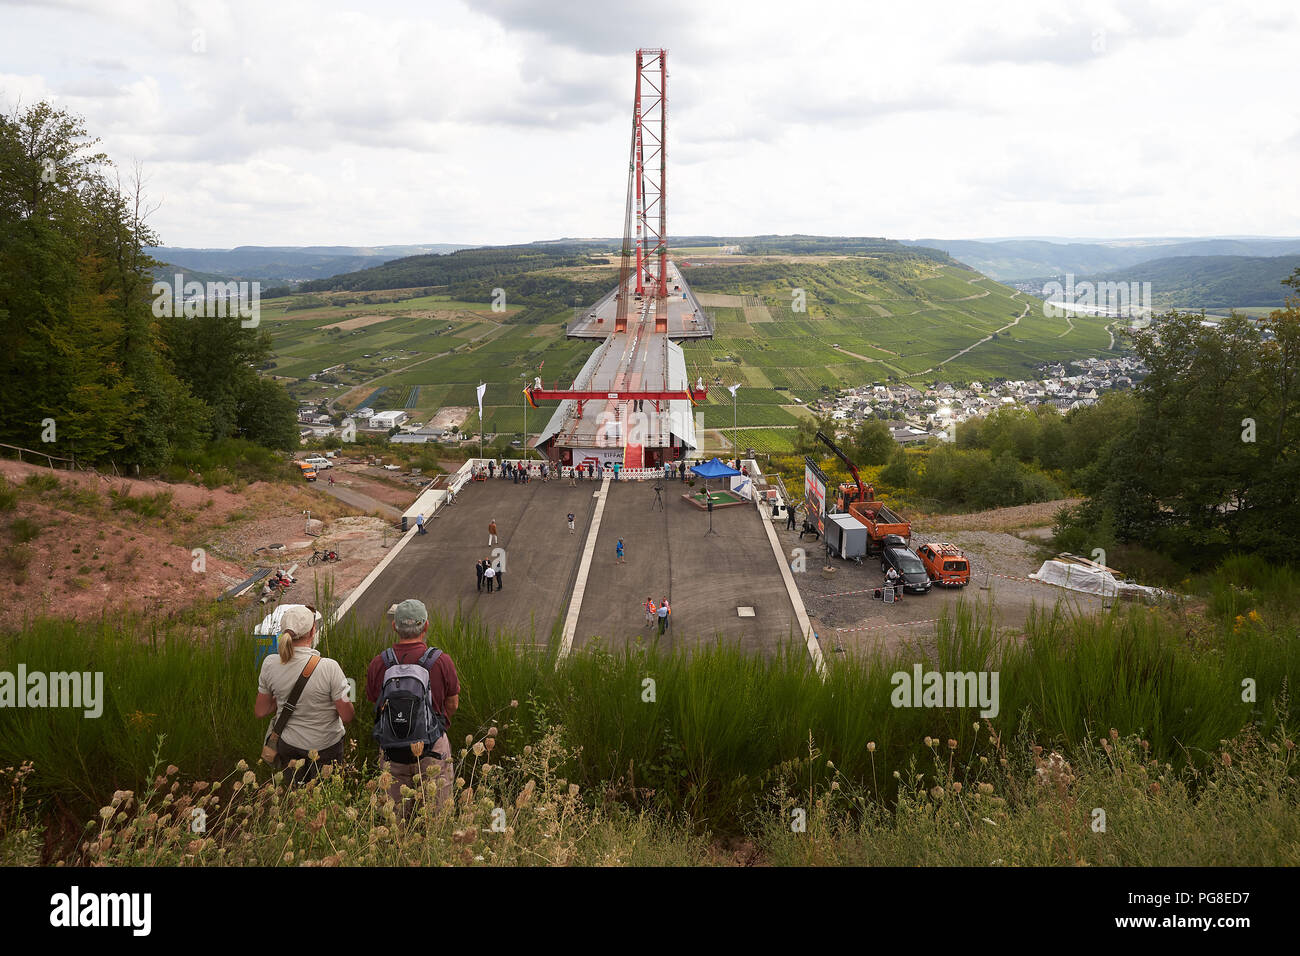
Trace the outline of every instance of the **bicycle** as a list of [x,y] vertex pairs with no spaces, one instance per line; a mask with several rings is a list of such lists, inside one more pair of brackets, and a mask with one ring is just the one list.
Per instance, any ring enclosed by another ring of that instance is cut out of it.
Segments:
[[310,566],[314,566],[319,563],[337,562],[341,559],[337,552],[332,550],[326,551],[322,551],[314,550],[312,555],[306,563]]

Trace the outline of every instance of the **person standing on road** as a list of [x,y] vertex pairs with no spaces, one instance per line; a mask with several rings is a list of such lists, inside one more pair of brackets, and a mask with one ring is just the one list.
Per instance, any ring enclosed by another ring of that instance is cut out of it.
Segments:
[[569,487],[576,487],[577,483],[576,476],[576,469],[571,467],[569,471]]
[[497,591],[503,590],[504,566],[504,553],[500,559],[499,557],[494,568],[494,583]]
[[495,478],[495,472],[496,468],[495,459],[491,459],[488,463],[489,479]]
[[787,502],[786,511],[787,517],[786,530],[795,530],[796,526],[796,517],[797,507]]
[[427,532],[425,528],[425,519],[423,513],[419,513],[416,520],[417,528],[419,534],[426,534]]
[[624,545],[623,540],[620,536],[617,541],[616,548],[616,563],[625,564]]
[[485,566],[484,575],[487,592],[492,593],[494,589],[494,584],[496,572],[489,560],[485,558],[484,561]]
[[567,521],[570,534],[575,534],[575,514],[571,512],[567,514]]
[[684,460],[679,463],[678,469],[680,482],[685,480],[685,473],[686,465]]
[[476,578],[476,591],[481,592],[483,587],[485,570],[483,562],[481,560],[476,562],[475,566]]
[[646,600],[643,606],[646,613],[645,626],[650,627],[654,625],[656,618],[657,608],[651,596],[647,596]]
[[663,602],[656,612],[658,620],[658,634],[662,636],[666,631],[668,623],[668,617],[670,612],[666,597]]
[[497,525],[494,518],[489,522],[488,530],[489,538],[488,545],[491,546],[496,544],[498,531]]

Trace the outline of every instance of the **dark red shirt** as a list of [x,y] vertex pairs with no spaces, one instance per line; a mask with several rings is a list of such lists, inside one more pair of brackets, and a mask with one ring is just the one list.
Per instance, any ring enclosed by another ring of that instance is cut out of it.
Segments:
[[[447,697],[459,695],[460,690],[456,668],[449,655],[444,652],[430,667],[430,690],[434,710],[446,719],[445,702]],[[366,681],[366,696],[372,702],[376,702],[382,689],[383,676],[386,666],[381,653],[372,659],[367,668]],[[416,663],[428,648],[424,641],[399,642],[393,646],[398,662],[405,664]]]

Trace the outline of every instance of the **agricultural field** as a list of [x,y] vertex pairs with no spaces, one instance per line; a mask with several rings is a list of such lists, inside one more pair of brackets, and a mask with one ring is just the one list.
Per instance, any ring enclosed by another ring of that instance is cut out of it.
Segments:
[[[890,256],[751,256],[713,259],[685,273],[698,294],[730,304],[707,308],[715,321],[716,338],[685,344],[689,374],[703,378],[712,394],[700,412],[706,429],[730,429],[733,417],[727,386],[740,383],[735,412],[741,426],[761,430],[754,439],[784,450],[788,431],[808,414],[802,406],[838,389],[892,380],[921,381],[1028,377],[1039,363],[1107,354],[1112,341],[1104,318],[1044,318],[1039,303],[963,267],[922,258]],[[475,386],[487,383],[484,416],[488,433],[523,433],[522,387],[539,373],[547,385],[570,384],[595,346],[589,341],[569,341],[563,336],[573,303],[495,313],[488,306],[416,289],[371,293],[321,293],[278,300],[261,313],[277,350],[271,374],[288,379],[295,398],[326,399],[345,412],[367,402],[378,409],[403,408],[420,422],[445,406],[475,406]],[[549,409],[529,410],[529,431],[538,431],[549,418]],[[342,364],[322,382],[308,382],[308,376]],[[465,425],[477,431],[477,413]]]

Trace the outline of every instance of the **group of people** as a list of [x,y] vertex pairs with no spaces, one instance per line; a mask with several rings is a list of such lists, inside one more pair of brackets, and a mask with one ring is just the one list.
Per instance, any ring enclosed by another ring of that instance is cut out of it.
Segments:
[[676,463],[668,462],[664,462],[664,476],[665,480],[678,480],[685,481],[686,464],[684,460]]
[[670,621],[671,610],[667,597],[662,598],[660,604],[656,605],[652,597],[648,596],[643,606],[646,613],[645,626],[652,626],[658,621],[658,634],[663,635],[668,628]]
[[[387,788],[401,817],[409,813],[411,798],[403,798],[402,787],[418,790],[420,782],[433,783],[432,802],[439,807],[450,804],[453,792],[453,766],[448,734],[461,690],[455,665],[448,654],[427,645],[428,614],[423,602],[406,599],[390,608],[395,641],[371,658],[366,670],[365,693],[376,709],[374,736],[382,768],[391,780]],[[351,688],[338,662],[322,656],[316,648],[322,615],[309,605],[287,605],[281,611],[276,651],[262,660],[254,715],[259,718],[274,717],[263,752],[274,751],[272,765],[287,772],[291,783],[304,783],[317,776],[322,768],[343,759],[346,726],[355,717]]]
[[493,564],[489,558],[484,558],[476,563],[475,567],[476,573],[476,590],[490,592],[503,590],[504,567],[502,561]]

